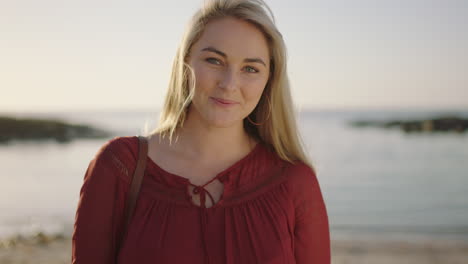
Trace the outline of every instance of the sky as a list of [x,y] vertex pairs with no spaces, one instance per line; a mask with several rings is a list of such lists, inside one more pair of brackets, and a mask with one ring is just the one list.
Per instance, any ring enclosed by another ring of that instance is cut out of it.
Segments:
[[[468,0],[355,0],[351,1],[323,0],[266,0],[275,15],[277,25],[284,37],[288,50],[288,70],[294,102],[298,108],[316,109],[355,108],[468,108]],[[173,58],[186,25],[203,0],[152,1],[54,0],[0,0],[0,111],[54,111],[88,109],[160,109],[166,93]]]

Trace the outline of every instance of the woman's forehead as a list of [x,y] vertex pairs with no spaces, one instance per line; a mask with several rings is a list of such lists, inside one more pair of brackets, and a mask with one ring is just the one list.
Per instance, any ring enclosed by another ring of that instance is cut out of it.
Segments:
[[224,53],[229,57],[242,57],[242,59],[248,57],[260,57],[266,60],[269,58],[269,49],[267,40],[261,31],[254,25],[248,22],[233,18],[225,18],[212,21],[207,24],[203,33],[195,45],[197,52],[200,52],[208,47],[212,47]]

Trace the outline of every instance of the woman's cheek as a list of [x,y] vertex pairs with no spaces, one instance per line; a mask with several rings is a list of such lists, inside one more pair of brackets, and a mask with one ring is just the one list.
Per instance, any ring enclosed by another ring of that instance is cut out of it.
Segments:
[[201,84],[208,85],[216,80],[217,76],[215,71],[214,70],[207,67],[201,67],[198,71],[196,75],[197,77],[197,84],[198,82]]
[[250,99],[251,98],[255,98],[259,99],[264,89],[266,84],[263,80],[263,79],[258,78],[260,79],[255,80],[251,80],[251,81],[248,86],[248,91]]
[[195,71],[196,85],[196,90],[199,91],[202,89],[205,90],[207,85],[206,82],[208,79],[206,75],[206,72],[202,69],[198,69]]

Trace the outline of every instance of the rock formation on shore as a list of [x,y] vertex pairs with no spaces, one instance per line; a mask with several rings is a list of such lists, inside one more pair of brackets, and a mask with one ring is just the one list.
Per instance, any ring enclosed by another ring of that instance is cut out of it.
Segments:
[[468,131],[468,120],[460,117],[452,116],[444,116],[430,119],[412,120],[402,120],[384,121],[386,122],[378,121],[354,121],[350,124],[355,127],[365,127],[372,126],[370,127],[393,128],[399,128],[405,132],[409,133],[416,132],[452,132],[463,133]]
[[59,142],[67,142],[79,138],[102,138],[110,136],[111,133],[88,125],[76,124],[70,124],[60,120],[52,119],[40,119],[26,118],[22,119],[13,117],[0,116],[0,143],[6,143],[12,140],[42,140],[53,139]]

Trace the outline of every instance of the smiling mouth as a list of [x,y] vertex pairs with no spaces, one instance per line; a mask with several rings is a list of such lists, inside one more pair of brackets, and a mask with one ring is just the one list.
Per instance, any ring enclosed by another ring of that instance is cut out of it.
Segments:
[[213,97],[210,97],[210,99],[211,99],[216,103],[222,105],[229,106],[238,104],[239,103],[231,100],[230,100]]

